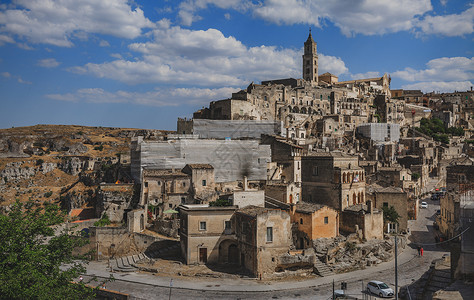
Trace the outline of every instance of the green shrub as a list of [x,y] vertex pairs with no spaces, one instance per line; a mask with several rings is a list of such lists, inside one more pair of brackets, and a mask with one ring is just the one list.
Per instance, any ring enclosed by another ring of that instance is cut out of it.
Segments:
[[111,222],[107,215],[108,214],[103,214],[100,220],[96,221],[94,224],[94,226],[99,227],[104,227],[111,224]]
[[216,199],[218,200],[209,202],[209,206],[213,207],[226,206],[231,206],[232,204],[230,200],[224,199]]

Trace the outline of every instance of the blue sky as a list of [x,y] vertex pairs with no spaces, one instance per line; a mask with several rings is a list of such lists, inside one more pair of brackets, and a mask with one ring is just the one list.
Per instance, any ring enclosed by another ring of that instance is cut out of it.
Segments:
[[474,81],[474,2],[454,0],[246,0],[171,0],[167,1],[85,0],[14,0],[0,2],[0,128],[46,124],[67,124],[176,130],[176,117],[191,117],[193,112],[212,101],[230,97],[232,92],[246,88],[249,82],[291,77],[300,78],[302,47],[311,26],[313,37],[318,44],[320,74],[328,72],[338,75],[340,80],[374,77],[389,73],[392,79],[391,88],[420,89],[426,92],[464,90],[470,89]]

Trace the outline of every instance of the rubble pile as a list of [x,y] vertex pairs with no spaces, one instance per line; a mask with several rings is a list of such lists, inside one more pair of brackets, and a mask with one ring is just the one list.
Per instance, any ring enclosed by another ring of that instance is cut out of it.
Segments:
[[[393,239],[387,237],[383,240],[360,241],[355,234],[347,237],[340,236],[333,239],[325,238],[318,239],[313,241],[313,248],[315,249],[316,255],[321,261],[326,263],[334,273],[342,273],[359,269],[364,269],[370,266],[379,264],[392,259],[394,255],[394,243]],[[400,237],[400,244],[405,245],[406,241],[406,237]]]

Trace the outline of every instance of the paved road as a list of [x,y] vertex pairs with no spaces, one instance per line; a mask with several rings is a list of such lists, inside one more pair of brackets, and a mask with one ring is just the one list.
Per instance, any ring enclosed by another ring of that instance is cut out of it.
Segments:
[[[207,281],[178,279],[173,279],[172,286],[170,290],[170,278],[160,277],[147,274],[129,273],[114,273],[116,280],[107,284],[107,288],[132,295],[138,299],[169,299],[171,291],[171,299],[330,299],[332,292],[332,282],[335,281],[337,290],[341,281],[346,281],[348,286],[347,293],[361,299],[365,296],[369,299],[375,299],[376,297],[367,295],[362,291],[368,280],[381,280],[395,287],[394,261],[388,262],[366,269],[343,274],[338,274],[328,277],[300,281],[263,283],[253,279],[211,279]],[[416,280],[429,269],[430,264],[434,259],[442,257],[447,252],[438,246],[434,245],[434,229],[432,225],[434,220],[434,215],[439,206],[439,201],[434,202],[426,198],[429,205],[428,209],[421,209],[418,220],[408,222],[411,233],[410,239],[412,243],[398,256],[398,282],[400,287]],[[106,278],[111,274],[103,263],[92,262],[88,268],[88,274]],[[424,254],[422,258],[417,255],[416,245],[420,243],[424,244]]]

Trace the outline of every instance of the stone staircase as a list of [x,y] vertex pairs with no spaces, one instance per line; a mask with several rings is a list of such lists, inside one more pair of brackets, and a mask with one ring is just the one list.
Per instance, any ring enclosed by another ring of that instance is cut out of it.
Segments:
[[439,290],[444,289],[450,285],[452,281],[451,276],[450,264],[449,257],[447,257],[433,262],[432,269],[428,277],[422,293],[421,294],[421,299],[432,299],[433,293]]
[[328,276],[334,275],[334,274],[331,270],[326,264],[322,262],[316,257],[315,258],[313,270],[315,273],[323,277]]
[[165,257],[171,253],[176,252],[180,246],[179,242],[174,244],[160,249],[156,249],[148,250],[143,253],[128,256],[124,257],[114,258],[109,260],[111,269],[114,271],[125,272],[134,272],[139,270],[137,264],[148,260],[148,262],[161,257]]

